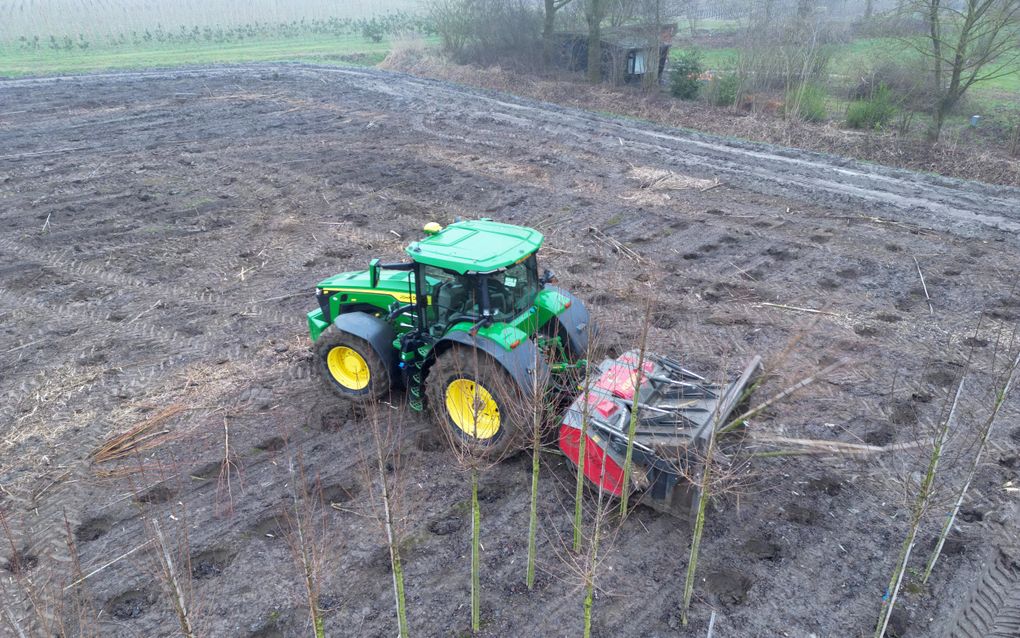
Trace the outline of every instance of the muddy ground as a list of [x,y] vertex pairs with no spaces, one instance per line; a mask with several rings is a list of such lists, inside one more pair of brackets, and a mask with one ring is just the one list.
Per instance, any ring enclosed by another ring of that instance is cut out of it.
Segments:
[[[765,438],[828,439],[898,449],[882,454],[755,457],[708,518],[691,625],[680,628],[678,608],[691,535],[673,519],[641,507],[604,541],[593,627],[598,637],[704,635],[714,610],[717,636],[870,636],[905,528],[905,489],[925,460],[923,442],[970,358],[968,384],[944,469],[943,502],[962,477],[980,419],[988,411],[990,378],[1019,319],[1020,197],[1017,191],[701,136],[393,74],[285,65],[203,69],[0,82],[0,470],[2,635],[73,635],[144,636],[180,635],[171,600],[162,587],[154,540],[162,532],[200,636],[309,636],[308,604],[292,541],[299,519],[314,548],[327,636],[391,636],[396,633],[384,535],[376,519],[378,484],[365,468],[373,449],[366,418],[329,396],[311,376],[305,319],[317,280],[376,258],[396,259],[425,222],[482,216],[535,226],[547,235],[542,261],[595,309],[614,351],[634,345],[645,298],[655,298],[650,344],[713,376],[733,375],[752,354],[762,354],[771,377],[758,393],[762,399],[841,358],[846,365],[754,419],[746,443],[726,442],[730,455],[776,449]],[[990,635],[1020,615],[1020,553],[1016,552],[1017,403],[1008,403],[945,555],[925,587],[911,573],[893,625],[902,636]],[[483,473],[482,636],[572,636],[580,634],[582,595],[568,541],[573,474],[560,455],[543,456],[538,586],[530,593],[524,586],[530,459],[519,455]],[[467,482],[428,422],[405,410],[400,396],[379,408],[396,431],[390,470],[400,483],[409,620],[415,636],[464,636],[469,625]],[[116,460],[93,456],[113,436],[141,427],[144,439]],[[916,554],[924,561],[945,505],[929,517]]]

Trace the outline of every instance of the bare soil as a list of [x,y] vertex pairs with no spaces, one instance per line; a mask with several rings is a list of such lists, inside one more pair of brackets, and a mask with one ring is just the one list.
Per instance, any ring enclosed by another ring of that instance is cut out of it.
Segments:
[[501,90],[570,107],[616,114],[689,130],[828,153],[891,166],[1002,185],[1020,187],[1020,158],[1012,140],[1013,130],[1007,125],[954,129],[947,127],[939,144],[926,142],[917,124],[907,127],[904,133],[891,127],[885,131],[865,131],[844,128],[838,117],[818,124],[784,116],[784,95],[765,93],[744,96],[735,107],[717,107],[702,101],[685,101],[672,98],[660,87],[645,89],[635,86],[590,85],[575,73],[537,73],[493,66],[485,68],[451,63],[421,48],[407,47],[396,48],[380,66],[422,77],[456,82],[480,88]]
[[[166,533],[201,636],[309,636],[307,603],[293,547],[296,497],[309,493],[320,506],[310,533],[320,557],[320,602],[329,636],[395,635],[389,560],[377,516],[378,482],[365,467],[374,449],[366,417],[330,396],[312,376],[305,320],[316,281],[379,257],[394,260],[426,221],[481,216],[538,227],[548,238],[541,257],[598,314],[614,351],[634,345],[645,298],[656,299],[650,345],[711,376],[732,376],[752,354],[763,354],[770,377],[757,396],[762,400],[837,359],[847,365],[753,420],[744,442],[726,441],[727,452],[766,450],[762,437],[812,438],[876,445],[913,444],[936,422],[969,358],[968,390],[943,477],[957,481],[989,399],[990,376],[1019,320],[1020,191],[885,168],[797,150],[730,141],[392,73],[266,64],[0,82],[0,509],[3,513],[0,635],[54,635],[61,620],[72,635],[80,623],[107,637],[180,635],[154,559],[153,521]],[[598,637],[704,635],[713,609],[719,636],[870,636],[905,528],[904,485],[924,462],[923,445],[881,455],[754,457],[741,490],[717,501],[705,530],[691,626],[680,628],[678,612],[690,534],[672,518],[641,507],[605,541],[593,617]],[[482,476],[483,636],[571,636],[580,634],[582,593],[568,548],[573,475],[561,456],[543,455],[538,585],[531,593],[524,586],[530,460],[524,454],[497,464]],[[399,482],[409,619],[415,636],[457,636],[469,633],[469,485],[429,423],[407,410],[400,396],[380,408],[398,430],[389,467]],[[974,587],[1016,588],[1016,504],[1018,409],[1012,401],[945,554],[927,587],[911,576],[893,625],[901,636],[949,636],[969,613]],[[106,462],[94,454],[111,438],[134,428],[142,430],[129,454]],[[918,561],[926,555],[945,510],[934,511],[917,546]],[[1010,612],[1016,596],[977,616],[985,628]]]

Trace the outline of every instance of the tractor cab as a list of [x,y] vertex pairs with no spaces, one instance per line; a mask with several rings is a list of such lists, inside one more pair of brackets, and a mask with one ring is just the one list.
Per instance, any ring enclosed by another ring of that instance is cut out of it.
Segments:
[[537,296],[549,278],[540,277],[537,270],[537,261],[533,253],[520,262],[503,269],[486,273],[471,272],[463,274],[436,266],[426,265],[420,267],[423,291],[426,301],[423,326],[433,337],[442,336],[449,327],[461,321],[504,323],[512,320],[533,307]]
[[406,252],[418,266],[419,279],[426,304],[425,318],[429,332],[436,335],[461,320],[493,322],[507,321],[532,307],[544,283],[538,275],[536,253],[543,241],[542,234],[532,229],[497,223],[489,220],[457,222],[444,230],[434,223],[426,227],[427,237],[408,246]]

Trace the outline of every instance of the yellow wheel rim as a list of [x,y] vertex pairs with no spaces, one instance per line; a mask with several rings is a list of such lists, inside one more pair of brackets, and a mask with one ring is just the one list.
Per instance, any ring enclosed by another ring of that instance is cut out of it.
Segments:
[[445,394],[447,410],[455,425],[469,436],[482,440],[488,440],[496,435],[500,426],[500,415],[497,403],[485,388],[471,380],[459,379],[449,383]]
[[362,390],[369,384],[370,374],[368,365],[364,358],[356,351],[348,347],[342,346],[333,347],[328,353],[326,360],[328,369],[333,378],[341,385],[351,390]]

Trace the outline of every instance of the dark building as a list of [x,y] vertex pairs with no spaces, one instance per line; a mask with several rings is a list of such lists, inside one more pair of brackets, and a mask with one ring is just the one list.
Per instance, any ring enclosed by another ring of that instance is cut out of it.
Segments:
[[[647,74],[657,72],[657,77],[661,78],[666,68],[669,50],[677,28],[675,24],[635,25],[623,27],[604,29],[601,36],[602,77],[611,83],[618,84],[642,81]],[[572,70],[586,72],[588,67],[588,34],[579,32],[560,32],[555,35],[557,61],[560,66]]]

